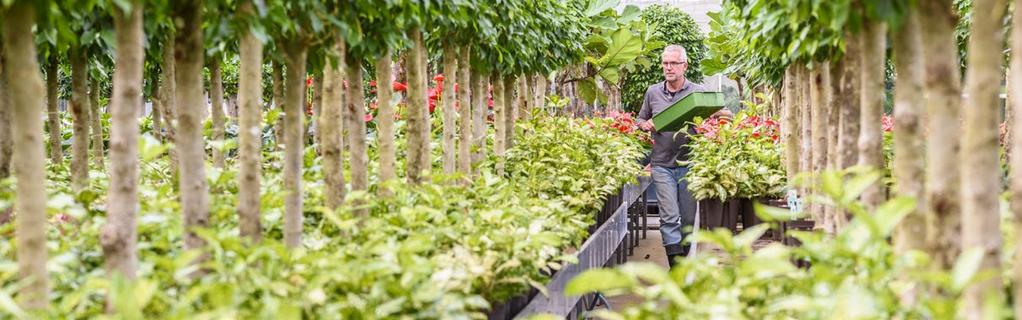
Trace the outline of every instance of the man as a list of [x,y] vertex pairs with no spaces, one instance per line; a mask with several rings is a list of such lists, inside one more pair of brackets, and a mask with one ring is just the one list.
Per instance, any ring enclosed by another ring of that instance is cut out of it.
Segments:
[[680,165],[678,161],[687,161],[688,155],[689,132],[660,132],[655,130],[651,121],[652,117],[693,92],[699,92],[704,90],[703,86],[688,81],[685,77],[688,62],[686,50],[681,45],[668,45],[662,52],[662,68],[665,81],[653,85],[646,91],[642,106],[637,117],[641,120],[640,127],[646,131],[650,131],[654,142],[651,160],[651,175],[656,192],[661,220],[660,229],[669,263],[673,268],[676,258],[688,255],[688,246],[683,246],[682,242],[689,232],[684,228],[691,228],[694,222],[696,202],[688,190],[685,178],[688,168]]

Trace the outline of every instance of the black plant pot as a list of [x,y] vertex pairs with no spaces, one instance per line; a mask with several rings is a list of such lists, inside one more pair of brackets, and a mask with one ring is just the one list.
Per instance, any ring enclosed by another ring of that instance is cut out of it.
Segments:
[[723,201],[716,199],[707,199],[699,202],[700,208],[700,224],[702,229],[711,230],[718,228],[725,228],[733,232],[737,231],[737,226],[739,206],[739,202],[734,199]]

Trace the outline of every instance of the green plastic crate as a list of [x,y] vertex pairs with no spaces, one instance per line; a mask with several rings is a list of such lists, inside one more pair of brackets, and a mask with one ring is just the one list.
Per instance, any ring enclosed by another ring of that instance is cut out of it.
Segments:
[[717,92],[694,92],[687,96],[653,117],[653,124],[657,131],[663,132],[678,131],[691,121],[697,117],[706,118],[724,107],[724,97],[723,93]]

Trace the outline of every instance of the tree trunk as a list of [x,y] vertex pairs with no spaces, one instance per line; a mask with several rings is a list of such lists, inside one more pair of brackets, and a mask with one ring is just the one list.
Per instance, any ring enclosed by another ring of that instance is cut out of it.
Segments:
[[284,44],[287,73],[284,88],[284,101],[282,105],[284,109],[283,126],[285,154],[284,168],[285,176],[285,212],[284,241],[286,246],[290,248],[300,247],[302,243],[303,207],[302,173],[304,160],[304,141],[303,137],[305,105],[305,84],[306,60],[308,48],[307,44],[295,40],[279,42]]
[[[284,109],[286,104],[284,94],[284,68],[281,62],[275,61],[273,63],[272,74],[273,106],[280,109],[281,112],[286,112]],[[275,145],[278,146],[284,141],[284,120],[282,115],[277,121],[274,129],[275,137]]]
[[[164,47],[161,85],[162,91],[160,95],[162,102],[161,109],[164,122],[165,132],[162,136],[163,140],[173,143],[175,140],[175,135],[177,124],[177,99],[176,66],[174,56],[174,36],[171,35],[167,37]],[[177,161],[177,151],[172,147],[169,152],[173,169],[176,173]]]
[[458,93],[459,105],[459,118],[458,171],[467,177],[471,176],[472,171],[471,152],[471,145],[473,140],[472,123],[472,110],[479,108],[472,104],[471,96],[472,92],[471,73],[470,61],[471,53],[471,47],[466,45],[462,48],[461,55],[463,62],[459,64],[459,73],[458,77],[459,87]]
[[[43,105],[44,89],[37,61],[37,55],[32,28],[35,23],[35,4],[27,2],[16,2],[7,9],[3,21],[3,37],[7,67],[5,71],[7,78],[12,125],[13,138],[13,167],[16,179],[16,209],[18,213],[16,231],[17,258],[19,267],[19,278],[26,281],[19,291],[19,303],[22,308],[32,310],[42,310],[48,306],[48,287],[46,235],[46,199],[43,143],[40,134],[42,130],[41,115],[38,108]],[[55,71],[48,76],[55,76]]]
[[785,95],[781,129],[785,147],[784,155],[788,181],[794,181],[799,168],[798,161],[799,158],[798,153],[799,141],[797,137],[798,132],[797,109],[798,108],[796,95],[798,86],[796,72],[797,65],[790,65],[786,68],[783,81],[784,95]]
[[[826,170],[827,142],[827,137],[828,131],[826,125],[829,119],[830,107],[829,97],[830,81],[830,64],[825,62],[817,65],[815,70],[812,71],[811,84],[811,95],[812,105],[811,109],[812,141],[812,171],[813,181],[816,182],[820,172]],[[824,230],[828,231],[832,231],[834,225],[825,212],[825,207],[821,205],[814,205],[816,210],[812,211],[816,216],[817,221],[822,225]]]
[[393,75],[392,70],[393,60],[391,50],[387,49],[377,57],[376,66],[378,116],[377,119],[377,127],[379,138],[379,181],[388,181],[396,178],[395,167],[396,160],[394,124],[395,106],[391,103],[393,90],[391,85]]
[[87,55],[83,49],[75,47],[70,50],[69,58],[71,66],[71,84],[72,94],[70,104],[70,109],[72,116],[72,150],[71,169],[72,191],[77,194],[88,187],[88,172],[89,120],[89,105],[88,88]]
[[534,88],[532,93],[535,100],[533,104],[534,108],[545,109],[545,98],[547,90],[547,78],[543,75],[537,75],[534,79]]
[[[11,172],[11,161],[13,142],[13,133],[11,130],[11,109],[13,106],[8,99],[9,99],[5,67],[6,55],[4,52],[4,45],[3,36],[0,34],[0,179],[4,179],[10,176]],[[0,226],[9,222],[12,216],[13,208],[9,208],[0,212]],[[0,12],[0,18],[4,14]]]
[[[1022,55],[1011,55],[1008,84],[1009,102],[1011,114],[1007,115],[1014,121],[1010,121],[1009,130],[1011,135],[1009,164],[1011,175],[1011,181],[1010,188],[1011,194],[1009,207],[1012,212],[1014,228],[1017,232],[1022,229],[1022,171],[1018,168],[1022,168],[1022,129],[1022,125],[1018,121],[1022,116]],[[1014,267],[1013,274],[1013,296],[1015,319],[1022,319],[1022,237],[1015,235],[1015,250],[1013,260]],[[1022,32],[1012,32],[1010,41],[1012,52],[1022,52]],[[1022,30],[1022,14],[1014,14],[1012,21],[1012,30]],[[1014,0],[1015,8],[1022,8],[1022,0]]]
[[154,74],[150,74],[150,82],[152,83],[151,90],[151,98],[152,107],[151,111],[152,125],[152,129],[151,134],[157,138],[162,139],[163,117],[162,118],[163,108],[163,102],[166,98],[162,94],[162,72]]
[[104,145],[102,121],[102,112],[100,104],[100,79],[92,79],[90,93],[90,104],[91,108],[90,117],[92,148],[92,158],[97,168],[104,169]]
[[895,249],[902,253],[912,250],[924,250],[925,239],[918,236],[925,233],[925,217],[922,212],[925,207],[923,186],[924,162],[922,156],[925,152],[920,119],[921,107],[919,102],[923,100],[922,89],[923,57],[920,50],[921,42],[917,11],[909,10],[899,31],[891,33],[895,38],[893,42],[897,77],[894,111],[894,117],[896,132],[893,136],[894,142],[894,155],[892,173],[895,180],[895,193],[900,196],[905,196],[917,199],[916,208],[912,210],[898,226],[894,238]]
[[[12,150],[13,142],[13,133],[11,130],[11,109],[13,106],[9,100],[9,95],[5,65],[6,54],[4,52],[4,43],[0,34],[0,180],[10,176]],[[0,213],[0,225],[5,224],[10,212]]]
[[455,109],[455,94],[454,85],[458,80],[457,74],[458,66],[458,48],[451,44],[446,44],[443,49],[443,73],[445,77],[443,84],[443,93],[442,97],[443,111],[442,117],[443,123],[443,167],[444,173],[449,175],[454,173],[456,168],[456,151],[455,137],[457,129],[457,112]]
[[224,169],[225,165],[225,160],[223,144],[225,137],[225,114],[223,104],[223,97],[224,93],[221,66],[221,54],[216,54],[209,63],[210,73],[210,82],[211,110],[212,140],[222,143],[218,146],[214,146],[212,155],[214,168]]
[[408,65],[407,61],[410,55],[410,51],[399,52],[397,61],[393,63],[392,74],[395,79],[393,80],[407,85],[408,81],[408,74],[407,69]]
[[[881,126],[881,119],[883,110],[884,74],[886,43],[886,24],[874,21],[867,21],[862,32],[862,63],[860,71],[862,84],[860,95],[861,101],[859,148],[859,164],[879,170],[884,169],[883,146],[883,138]],[[865,190],[862,196],[862,200],[868,209],[876,209],[884,200],[884,189],[882,183],[877,183]]]
[[515,129],[516,116],[518,112],[517,108],[516,99],[513,98],[515,86],[517,79],[512,76],[502,78],[504,91],[504,106],[505,134],[504,136],[505,140],[504,147],[505,151],[513,146],[513,141]]
[[487,84],[486,75],[478,70],[473,68],[471,71],[472,85],[472,116],[473,132],[472,136],[473,140],[473,151],[471,167],[478,168],[478,164],[485,160],[486,156],[487,129],[486,120],[488,111],[487,96]]
[[[366,124],[364,120],[365,114],[363,79],[361,59],[357,59],[349,54],[347,64],[347,72],[349,87],[349,92],[347,106],[345,113],[347,119],[348,139],[351,175],[351,187],[353,192],[368,191],[368,174],[367,133]],[[356,216],[363,217],[368,216],[368,209],[360,208],[355,211]],[[360,200],[353,203],[357,207],[364,206],[364,201]]]
[[965,317],[971,319],[998,317],[996,311],[983,306],[992,301],[999,307],[1004,299],[1001,276],[1000,252],[1002,244],[1002,236],[1000,230],[999,189],[1001,191],[999,152],[999,85],[990,85],[1000,83],[1003,57],[1004,32],[1002,18],[1006,10],[1006,0],[977,0],[973,2],[975,12],[983,14],[984,19],[974,19],[970,29],[968,64],[966,91],[967,95],[964,118],[964,131],[962,137],[962,174],[963,250],[982,249],[984,256],[979,272],[992,275],[980,281],[972,283],[965,289]]
[[142,7],[141,1],[135,1],[128,16],[119,10],[113,15],[117,40],[116,66],[113,77],[114,85],[110,109],[111,115],[111,162],[107,212],[108,216],[107,223],[103,228],[101,239],[106,267],[108,273],[117,273],[134,280],[138,262],[136,244],[136,217],[138,205],[137,190],[139,166],[138,153],[139,128],[138,124],[137,109],[142,103],[142,84],[144,61]]
[[47,128],[49,135],[50,159],[53,164],[62,164],[63,160],[62,140],[62,135],[61,124],[58,107],[59,63],[56,53],[51,53],[46,68],[46,86],[47,108],[48,121]]
[[430,134],[430,116],[427,109],[427,104],[425,91],[426,83],[425,49],[422,37],[422,32],[417,28],[413,28],[409,33],[413,46],[407,58],[408,66],[407,70],[409,79],[407,104],[409,109],[407,144],[408,148],[407,171],[407,177],[410,182],[417,183],[422,182],[431,169]]
[[[261,225],[260,212],[262,169],[262,109],[263,91],[262,80],[263,44],[250,29],[243,33],[240,40],[239,86],[238,135],[239,142],[238,193],[238,215],[241,235],[257,243],[261,241]],[[239,3],[238,12],[241,17],[254,17],[256,13],[251,0],[246,0]]]
[[[324,91],[324,72],[320,71],[314,75],[312,87],[313,93],[312,102],[313,118],[309,125],[312,136],[313,142],[319,146],[321,143],[321,139],[319,121],[318,121],[321,115]],[[318,152],[322,153],[321,146]]]
[[861,37],[848,33],[846,37],[846,52],[843,61],[843,69],[841,81],[841,94],[838,98],[838,103],[841,107],[841,117],[842,121],[840,130],[839,153],[839,169],[845,169],[853,166],[858,162],[857,146],[860,130],[860,121],[861,115],[859,94],[861,83],[859,75],[861,71]]
[[178,152],[180,197],[185,233],[184,240],[186,249],[195,249],[204,247],[205,241],[195,233],[194,229],[207,227],[209,223],[209,193],[205,165],[204,139],[202,133],[205,105],[202,76],[204,52],[203,45],[201,1],[197,0],[175,2],[174,17],[181,20],[176,36],[174,49],[175,65],[177,69],[175,73],[177,110],[176,139],[175,148]]
[[[839,156],[841,112],[841,106],[838,102],[841,86],[841,79],[843,76],[843,62],[831,63],[830,72],[829,89],[827,93],[826,102],[829,109],[826,127],[827,133],[827,153],[825,158],[827,170],[836,170],[840,167],[839,162]],[[834,234],[839,230],[839,226],[842,222],[841,220],[842,211],[832,206],[826,206],[825,211],[825,220],[828,221],[827,232]]]
[[961,85],[958,52],[954,32],[957,19],[952,9],[952,0],[920,1],[920,21],[922,41],[926,55],[924,62],[926,71],[924,93],[928,123],[926,151],[926,179],[927,231],[926,237],[928,252],[939,269],[948,271],[960,251],[961,215],[959,182],[960,178],[960,149],[961,125],[959,116],[961,107]]
[[[801,121],[799,127],[801,130],[800,161],[800,172],[805,173],[812,171],[812,146],[813,142],[812,109],[813,105],[812,96],[812,87],[813,77],[811,72],[805,65],[799,66],[800,73],[798,83],[799,97],[799,108]],[[807,208],[813,209],[812,205],[807,205]],[[805,189],[805,194],[808,194],[808,189]],[[815,216],[815,212],[811,212]]]
[[493,145],[493,151],[497,161],[496,166],[497,175],[504,175],[504,155],[506,139],[506,122],[505,117],[507,116],[505,100],[504,81],[499,73],[494,72],[491,77],[491,82],[493,86],[492,92],[494,104],[493,108],[494,118],[495,133]]
[[[529,84],[530,79],[533,78],[526,75],[521,75],[518,80],[518,95],[516,101],[518,111],[517,114],[518,119],[527,119],[531,113],[532,103],[532,94],[530,93],[531,87]],[[618,103],[618,109],[622,106]]]
[[318,131],[321,147],[323,168],[326,185],[325,202],[329,208],[336,209],[342,205],[345,197],[345,183],[343,173],[344,166],[342,133],[343,129],[343,110],[347,104],[344,98],[343,91],[345,60],[345,46],[340,37],[336,37],[337,43],[333,50],[340,56],[336,65],[327,62],[323,76],[324,103],[321,107],[322,113],[318,115]]

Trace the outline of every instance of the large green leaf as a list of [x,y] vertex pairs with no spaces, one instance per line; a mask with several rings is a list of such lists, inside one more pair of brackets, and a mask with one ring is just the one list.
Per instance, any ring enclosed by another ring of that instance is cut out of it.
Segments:
[[603,12],[607,10],[611,9],[615,7],[619,4],[619,0],[590,0],[589,4],[584,13],[586,16],[591,17],[598,15]]
[[611,42],[605,55],[600,58],[601,65],[606,66],[619,66],[627,62],[632,61],[642,53],[643,45],[642,39],[633,34],[631,30],[627,29],[619,29],[612,34],[611,38]]

